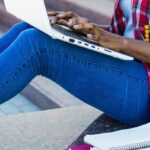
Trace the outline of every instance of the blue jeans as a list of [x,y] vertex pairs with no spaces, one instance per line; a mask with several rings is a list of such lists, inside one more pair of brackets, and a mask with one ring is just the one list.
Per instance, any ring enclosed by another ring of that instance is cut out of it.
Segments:
[[5,102],[17,94],[28,85],[31,80],[38,75],[44,76],[52,80],[86,103],[104,112],[110,116],[122,122],[132,125],[140,125],[150,121],[150,103],[148,91],[148,81],[147,73],[142,63],[135,61],[123,61],[92,51],[79,47],[57,40],[52,39],[52,38],[27,24],[22,22],[17,24],[8,31],[0,40],[0,103]]

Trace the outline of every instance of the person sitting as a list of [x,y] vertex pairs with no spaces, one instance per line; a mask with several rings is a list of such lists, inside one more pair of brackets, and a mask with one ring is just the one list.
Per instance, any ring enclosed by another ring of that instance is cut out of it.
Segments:
[[97,25],[86,18],[80,16],[72,12],[48,12],[48,15],[54,17],[51,23],[64,25],[79,33],[83,34],[104,47],[112,49],[115,51],[127,54],[134,57],[135,61],[124,61],[92,51],[54,39],[44,33],[24,22],[18,23],[0,38],[0,103],[4,103],[24,89],[30,82],[34,78],[38,75],[41,75],[54,81],[72,94],[88,104],[104,112],[108,115],[124,123],[131,125],[140,125],[150,121],[150,99],[149,95],[150,71],[150,53],[149,32],[145,35],[145,28],[149,30],[149,6],[150,0],[115,0],[115,12],[110,26]]

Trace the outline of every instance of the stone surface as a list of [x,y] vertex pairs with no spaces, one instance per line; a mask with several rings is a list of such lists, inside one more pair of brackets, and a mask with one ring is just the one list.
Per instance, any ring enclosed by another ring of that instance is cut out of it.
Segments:
[[84,105],[85,103],[80,100],[65,90],[54,82],[53,81],[41,76],[36,77],[32,82],[31,85],[32,86],[43,94],[47,96],[48,98],[56,103],[61,107],[66,107],[75,106]]
[[12,115],[16,114],[30,112],[38,111],[42,110],[38,107],[28,99],[23,96],[19,94],[18,95],[14,97],[10,100],[0,105],[0,116],[7,115]]
[[92,122],[100,115],[101,115],[101,112],[89,106],[85,105],[84,106],[72,107],[67,108],[50,110],[41,112],[31,113],[5,117],[0,117],[0,149],[3,150],[65,150]]
[[111,118],[105,114],[103,114],[94,121],[93,120],[92,125],[91,123],[80,136],[70,145],[75,146],[76,146],[84,144],[84,140],[83,140],[85,135],[90,134],[90,135],[94,134],[98,134],[110,132],[117,131],[123,129],[127,129],[132,127],[130,126],[129,126],[118,121]]

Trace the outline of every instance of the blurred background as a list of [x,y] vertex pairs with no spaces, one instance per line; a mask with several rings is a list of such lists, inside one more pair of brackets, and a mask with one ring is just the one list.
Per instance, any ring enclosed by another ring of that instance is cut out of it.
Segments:
[[[15,97],[9,101],[5,103],[0,106],[0,114],[1,116],[5,115],[9,115],[28,112],[45,110],[58,108],[67,107],[79,105],[83,105],[84,103],[78,99],[73,96],[50,80],[47,79],[43,77],[39,76],[34,79],[22,92]],[[46,6],[48,11],[56,10],[63,11],[72,11],[77,13],[81,15],[88,18],[92,21],[99,24],[110,24],[110,20],[113,13],[113,10],[114,0],[83,0],[85,1],[77,0],[45,0]],[[1,36],[10,28],[17,22],[21,20],[18,19],[6,12],[3,0],[0,0],[0,36]]]

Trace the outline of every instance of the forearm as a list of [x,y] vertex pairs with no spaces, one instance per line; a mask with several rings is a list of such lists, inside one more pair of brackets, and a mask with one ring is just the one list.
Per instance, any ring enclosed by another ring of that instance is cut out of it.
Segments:
[[143,41],[130,39],[113,33],[111,33],[101,29],[97,29],[99,33],[99,36],[97,36],[98,38],[94,40],[98,41],[98,43],[104,47],[106,47],[112,49],[116,51],[122,52],[134,57],[135,58],[141,61],[148,63],[150,63],[150,43]]
[[122,44],[123,44],[121,48],[120,47],[120,51],[130,55],[131,56],[132,56],[137,59],[147,63],[150,63],[150,43],[138,40],[135,40],[124,38]]

